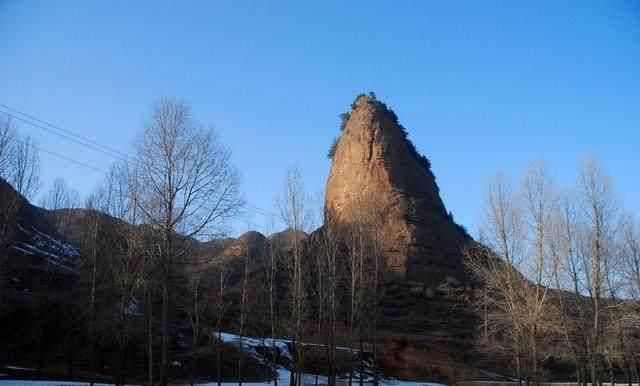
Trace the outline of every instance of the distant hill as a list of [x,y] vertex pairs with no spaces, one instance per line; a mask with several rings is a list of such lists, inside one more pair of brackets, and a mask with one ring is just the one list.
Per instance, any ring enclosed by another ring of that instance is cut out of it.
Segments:
[[309,235],[303,231],[297,230],[298,231],[288,228],[283,231],[275,233],[269,236],[269,240],[277,245],[282,248],[290,248],[293,244],[295,239],[300,242],[306,239]]

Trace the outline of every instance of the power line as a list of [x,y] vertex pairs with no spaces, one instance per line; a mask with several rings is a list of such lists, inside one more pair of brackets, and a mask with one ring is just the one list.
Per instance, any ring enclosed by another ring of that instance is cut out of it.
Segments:
[[[107,175],[108,172],[88,164],[45,149],[23,140],[18,138],[10,137],[6,137],[13,141],[22,143],[28,146],[31,146],[41,152],[52,155],[67,161],[90,169]],[[267,227],[254,223],[250,225],[266,233],[268,231]],[[229,216],[227,217],[239,221],[245,221],[247,220],[237,216]],[[204,233],[200,236],[210,236],[215,235],[208,233]],[[241,205],[250,211],[253,210],[247,207],[248,204]],[[254,211],[255,213],[262,214],[256,211]]]
[[124,162],[129,162],[128,160],[115,155],[101,149],[96,146],[91,145],[80,141],[60,133],[58,133],[48,128],[33,122],[27,120],[5,111],[0,111],[1,112],[15,119],[46,131],[50,133],[71,141],[96,151]]
[[100,147],[109,151],[120,155],[126,158],[132,158],[127,154],[115,149],[80,135],[56,125],[38,118],[34,116],[29,114],[1,103],[0,102],[0,107],[2,107],[13,112],[21,115],[33,120],[51,127],[65,133],[77,138],[81,139],[89,143]]
[[[39,118],[4,104],[0,103],[0,107],[12,112],[9,112],[0,110],[4,114],[20,121],[41,129],[45,131],[86,147],[126,163],[134,162],[139,163],[139,161],[134,157],[93,140],[70,131]],[[264,216],[264,217],[277,220],[283,224],[287,224],[282,216],[250,204],[246,203],[241,206],[250,212]],[[37,149],[42,152],[46,153],[104,174],[109,173],[91,165],[33,145]],[[23,118],[14,114],[18,114],[29,119]],[[57,132],[52,129],[60,130],[62,133]],[[24,143],[22,140],[13,139]],[[34,124],[31,120],[38,122]],[[50,127],[42,126],[45,125]]]
[[246,206],[250,207],[258,211],[262,211],[265,216],[271,216],[284,221],[284,220],[281,215],[265,210],[250,204],[246,204]]
[[10,139],[14,141],[22,143],[28,146],[32,146],[34,148],[42,152],[58,157],[62,159],[79,165],[99,172],[105,174],[109,174],[103,170],[85,163],[65,156],[48,150],[42,148],[31,143],[26,142],[18,138],[8,137]]

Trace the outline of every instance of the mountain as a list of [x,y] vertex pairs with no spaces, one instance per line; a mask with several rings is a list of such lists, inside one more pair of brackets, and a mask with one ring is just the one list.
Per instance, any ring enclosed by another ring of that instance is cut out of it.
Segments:
[[248,259],[248,268],[252,271],[262,266],[265,260],[265,257],[269,250],[269,241],[262,233],[255,231],[248,231],[237,238],[232,240],[216,255],[210,261],[210,266],[224,266],[231,274],[240,275],[244,268],[245,259]]
[[[326,189],[325,218],[347,227],[356,220],[362,201],[373,203],[380,216],[380,241],[388,272],[382,283],[377,333],[381,343],[379,362],[385,374],[404,379],[452,380],[479,376],[469,364],[478,365],[482,358],[472,347],[478,321],[472,307],[476,294],[475,283],[466,272],[463,261],[463,249],[474,242],[449,214],[442,200],[428,160],[417,152],[395,114],[382,102],[371,96],[359,96],[353,104],[336,145]],[[31,205],[8,185],[2,181],[0,193],[20,205],[14,236],[2,239],[11,253],[10,286],[20,293],[15,304],[31,299],[38,311],[25,317],[22,311],[7,319],[0,326],[11,327],[18,320],[27,320],[23,333],[0,337],[0,342],[13,342],[19,348],[30,342],[40,317],[37,298],[42,292],[32,278],[48,279],[47,271],[62,279],[60,285],[52,286],[59,301],[55,313],[49,312],[49,320],[70,320],[62,317],[70,305],[82,310],[86,305],[86,270],[87,240],[95,226],[96,239],[100,242],[100,273],[111,283],[110,267],[119,267],[109,246],[121,244],[116,230],[134,226],[102,213],[84,209],[64,209],[50,211]],[[251,230],[237,238],[227,238],[202,242],[184,237],[175,238],[186,251],[175,263],[170,285],[174,308],[171,312],[176,349],[185,350],[190,346],[182,341],[189,337],[193,278],[201,287],[203,311],[212,322],[218,278],[224,276],[226,284],[224,325],[232,328],[237,325],[241,279],[246,267],[253,293],[249,299],[256,315],[264,314],[264,293],[258,292],[263,281],[265,258],[273,248],[279,251],[277,283],[281,323],[291,315],[287,309],[287,256],[295,240],[300,242],[312,273],[315,235],[321,234],[322,228],[310,234],[290,229],[267,236]],[[140,288],[130,294],[131,326],[140,323],[139,303],[146,296]],[[345,275],[338,291],[342,318],[348,316],[348,279]],[[47,332],[54,344],[62,345],[69,330],[52,323]],[[252,323],[252,330],[256,335],[267,331],[268,319],[256,316]],[[141,225],[143,241],[153,246],[153,232]],[[57,275],[58,270],[47,270],[51,262],[62,266],[65,275]],[[108,319],[113,318],[112,305],[99,310]],[[313,321],[315,311],[310,297],[307,317]],[[346,337],[346,326],[341,324],[339,334]],[[159,297],[150,306],[159,311]],[[143,351],[133,354],[141,359]],[[101,299],[116,300],[111,295]],[[308,280],[310,291],[314,281]]]
[[419,154],[394,112],[373,96],[361,95],[356,98],[349,113],[343,114],[341,133],[330,152],[332,163],[325,191],[325,219],[344,227],[356,222],[363,210],[375,209],[379,216],[379,241],[386,262],[387,278],[384,285],[380,326],[385,347],[380,362],[392,375],[408,379],[459,379],[470,375],[479,376],[468,364],[479,363],[481,357],[474,349],[473,343],[478,321],[472,307],[477,285],[465,268],[463,250],[475,242],[462,227],[454,222],[439,194],[439,189],[428,159]]
[[295,240],[299,242],[305,240],[308,236],[308,234],[302,231],[288,228],[283,231],[274,233],[267,238],[277,246],[281,248],[287,249],[291,248]]
[[401,279],[428,284],[440,284],[451,278],[463,282],[469,281],[462,259],[462,249],[472,241],[463,228],[455,223],[445,207],[428,160],[419,154],[407,137],[407,131],[399,124],[397,116],[383,103],[373,97],[361,95],[354,102],[351,112],[346,115],[341,135],[336,144],[330,172],[326,186],[326,217],[345,225],[355,221],[360,200],[372,196],[381,217],[381,245],[389,268]]
[[16,289],[29,292],[33,286],[42,281],[39,273],[44,271],[46,267],[45,263],[59,267],[60,276],[75,274],[76,263],[80,255],[79,250],[60,233],[58,217],[54,212],[32,205],[9,184],[5,180],[0,178],[0,197],[2,209],[2,235],[1,239],[2,249],[6,248],[6,271],[12,274],[11,282]]

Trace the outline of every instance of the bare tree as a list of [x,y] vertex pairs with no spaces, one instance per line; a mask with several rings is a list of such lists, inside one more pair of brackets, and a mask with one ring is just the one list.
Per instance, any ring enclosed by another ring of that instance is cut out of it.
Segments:
[[583,301],[581,272],[582,262],[578,252],[579,233],[578,216],[574,195],[564,192],[558,200],[558,205],[554,212],[549,240],[549,247],[552,263],[553,286],[557,292],[557,304],[559,316],[557,320],[557,328],[568,353],[572,356],[576,369],[576,377],[579,385],[586,382],[587,347],[584,334],[587,325],[585,305]]
[[16,190],[26,198],[30,200],[36,195],[40,187],[40,160],[36,142],[27,135],[15,141],[12,149],[11,156],[9,177],[10,181]]
[[[589,159],[580,172],[578,195],[565,194],[558,200],[551,179],[543,165],[536,164],[525,173],[519,195],[512,192],[501,177],[489,184],[485,216],[481,232],[481,243],[468,252],[467,263],[475,275],[483,281],[481,304],[484,321],[482,342],[485,348],[513,356],[518,379],[533,377],[537,385],[543,375],[540,368],[544,355],[554,353],[568,356],[575,364],[578,381],[600,383],[606,367],[610,381],[614,382],[616,369],[621,367],[630,380],[635,359],[629,341],[634,334],[625,294],[631,293],[628,277],[633,277],[633,243],[624,242],[634,237],[621,237],[617,202],[607,176],[595,159]],[[559,342],[564,345],[546,346],[546,342]],[[527,353],[522,347],[531,348]]]
[[381,288],[383,272],[385,268],[381,245],[383,214],[380,210],[380,195],[374,192],[369,199],[369,223],[372,243],[371,248],[372,272],[368,275],[371,298],[370,303],[371,303],[370,310],[371,316],[369,319],[373,329],[373,355],[374,375],[373,380],[374,386],[379,385],[378,345],[379,347],[378,336],[379,306],[385,293]]
[[350,205],[352,222],[346,225],[346,242],[348,250],[347,254],[349,278],[349,299],[350,303],[349,322],[350,358],[349,385],[351,385],[354,377],[355,339],[357,333],[359,348],[358,352],[359,374],[359,382],[363,383],[363,338],[364,308],[366,300],[366,276],[367,260],[370,255],[370,239],[368,217],[369,213],[366,200],[363,195],[359,194],[352,199]]
[[291,317],[289,328],[294,356],[291,374],[291,386],[300,386],[302,377],[302,365],[304,357],[303,333],[306,303],[307,299],[305,282],[306,266],[303,254],[303,246],[298,233],[307,231],[312,222],[311,214],[301,175],[296,166],[288,168],[285,177],[282,195],[276,199],[281,216],[293,235],[290,249],[286,254],[286,264],[289,277],[289,289]]
[[13,149],[14,139],[16,136],[16,130],[14,121],[7,115],[3,115],[0,119],[0,176],[6,180],[8,180],[8,171],[10,167]]
[[[277,305],[278,273],[282,252],[274,241],[267,244],[268,249],[265,254],[266,260],[264,265],[265,269],[265,279],[266,277],[265,287],[268,299],[268,307],[271,342],[271,369],[274,385],[278,386],[278,374],[277,370],[278,350],[276,343],[276,309]],[[268,234],[273,228],[273,221],[271,218],[267,226]]]
[[[239,322],[239,348],[237,368],[238,372],[238,382],[239,386],[242,386],[244,358],[244,335],[246,326],[248,309],[249,295],[249,278],[251,261],[253,257],[251,254],[251,241],[248,236],[245,241],[245,253],[242,260],[242,271],[240,283],[240,299]],[[250,217],[247,217],[247,231],[251,231],[251,221]]]
[[201,326],[203,299],[202,293],[203,282],[205,281],[204,272],[201,267],[206,261],[204,256],[198,254],[191,258],[191,266],[187,268],[188,272],[186,273],[187,291],[190,299],[184,299],[182,307],[188,316],[192,332],[191,341],[191,357],[190,380],[190,384],[194,385],[194,379],[198,356],[197,355],[201,332]]
[[118,316],[113,327],[119,353],[119,358],[117,372],[117,381],[121,384],[125,384],[125,379],[127,360],[127,352],[133,332],[133,327],[130,320],[132,315],[140,314],[144,304],[139,292],[143,287],[144,277],[142,232],[140,231],[139,210],[135,204],[138,193],[131,174],[134,170],[125,163],[120,163],[113,166],[102,183],[97,189],[90,203],[102,212],[113,217],[116,221],[107,221],[104,215],[96,213],[97,219],[101,217],[107,229],[101,229],[101,239],[108,239],[106,246],[104,240],[101,249],[103,262],[101,270],[106,271],[101,274],[102,285],[108,287],[109,295],[114,294],[113,298],[117,305]]
[[163,99],[154,105],[152,114],[141,133],[137,144],[135,177],[142,192],[137,203],[146,222],[158,232],[161,242],[160,249],[161,309],[161,350],[160,383],[166,386],[169,357],[169,321],[170,309],[169,282],[174,260],[185,253],[184,247],[175,242],[178,234],[185,237],[194,237],[218,225],[221,219],[237,211],[241,201],[238,193],[239,175],[231,163],[231,154],[219,141],[211,129],[207,129],[193,119],[188,105],[181,100]]
[[338,321],[339,303],[340,298],[339,289],[340,284],[343,279],[342,265],[339,260],[339,255],[341,242],[339,226],[330,218],[326,217],[323,228],[319,236],[320,247],[318,268],[322,273],[324,277],[324,285],[322,289],[324,292],[323,299],[326,304],[326,318],[327,342],[325,345],[327,352],[327,364],[329,376],[329,385],[334,386],[336,381],[336,368],[337,364],[336,351],[336,345]]
[[[13,186],[16,191],[27,199],[32,199],[39,189],[40,161],[34,141],[29,137],[18,138],[17,132],[14,123],[8,115],[0,120],[0,177]],[[21,198],[9,189],[2,189],[0,200],[0,246],[6,246],[18,218],[18,213],[21,203]]]
[[481,244],[467,251],[467,264],[471,271],[483,282],[482,313],[485,319],[485,331],[482,339],[483,347],[491,351],[500,352],[512,358],[515,364],[518,381],[522,383],[523,355],[522,351],[525,328],[522,317],[523,313],[523,297],[524,279],[519,270],[523,268],[524,254],[524,246],[523,223],[521,205],[503,176],[499,175],[489,183],[485,199],[485,211],[481,231]]
[[536,163],[525,172],[522,185],[522,192],[525,210],[524,217],[529,228],[528,237],[533,250],[528,255],[525,265],[525,273],[532,281],[531,285],[524,286],[528,290],[525,299],[526,315],[525,322],[527,326],[526,331],[531,349],[531,362],[534,381],[537,386],[540,381],[539,365],[540,361],[539,348],[543,325],[543,320],[547,311],[548,291],[551,277],[549,269],[552,265],[548,256],[548,246],[547,237],[550,231],[550,223],[555,204],[555,195],[552,181],[544,163]]
[[[8,242],[11,238],[10,234],[15,224],[17,207],[19,204],[18,199],[11,190],[3,187],[1,192],[0,203],[0,249],[8,248]],[[8,115],[0,119],[0,177],[9,183],[11,182],[10,176],[13,174],[10,167],[12,162],[13,150],[13,139],[16,135],[15,125]]]
[[626,259],[624,274],[626,279],[627,289],[628,295],[636,301],[640,300],[640,222],[630,214],[625,214],[622,229],[622,243],[623,255]]
[[98,273],[99,269],[98,264],[99,260],[104,257],[100,237],[105,231],[101,226],[100,209],[104,209],[108,204],[108,200],[107,193],[103,187],[100,187],[88,197],[85,207],[88,211],[88,219],[84,231],[86,235],[84,243],[88,248],[85,254],[85,265],[88,271],[89,281],[88,285],[89,295],[89,343],[91,355],[91,373],[90,384],[93,386],[95,381],[96,369],[96,347],[97,343],[96,332],[97,311]]
[[65,236],[68,230],[70,213],[68,209],[77,207],[78,197],[78,192],[69,189],[63,179],[57,178],[54,182],[47,194],[42,198],[41,205],[45,208],[49,210],[50,220],[50,226],[45,237],[46,251],[48,256],[44,262],[45,270],[45,277],[42,292],[42,299],[39,305],[40,315],[37,336],[37,369],[38,377],[41,377],[44,359],[44,339],[47,325],[49,322],[48,308],[51,301],[51,292],[54,281],[58,275],[62,265],[62,252],[56,250],[56,244],[54,240],[55,235]]
[[225,271],[224,265],[218,265],[218,276],[216,285],[217,289],[215,297],[216,315],[216,356],[217,363],[216,367],[217,375],[217,380],[218,386],[222,385],[222,376],[221,372],[222,368],[221,356],[222,348],[222,325],[224,320],[227,303],[228,279],[228,272]]
[[628,355],[632,361],[635,370],[636,382],[640,382],[640,353],[637,347],[640,347],[640,340],[637,333],[640,328],[640,306],[638,305],[640,301],[640,222],[629,213],[624,219],[622,229],[622,255],[625,260],[623,271],[626,296],[634,300],[628,306],[628,318],[627,323],[631,326],[630,331],[636,331],[637,334],[627,333],[625,341],[627,341]]
[[[371,334],[374,356],[377,362],[377,340],[378,306],[380,299],[380,276],[382,272],[382,252],[380,246],[380,235],[382,220],[382,214],[380,213],[379,196],[376,192],[359,193],[353,197],[349,207],[352,213],[350,213],[351,223],[342,225],[344,232],[347,251],[347,265],[350,308],[349,316],[350,346],[351,367],[349,375],[349,382],[353,383],[354,371],[354,349],[356,334],[358,347],[358,383],[363,386],[365,379],[365,360],[364,345],[368,330]],[[374,382],[378,382],[377,366],[374,370]]]
[[602,352],[603,318],[603,298],[606,292],[608,269],[608,262],[613,256],[615,225],[617,217],[617,207],[609,178],[595,158],[589,158],[582,167],[579,178],[580,198],[580,207],[583,217],[583,233],[581,245],[581,253],[584,260],[586,290],[587,290],[591,304],[592,320],[587,341],[590,348],[589,362],[591,369],[591,379],[593,383],[600,383],[601,379],[599,364],[599,356]]

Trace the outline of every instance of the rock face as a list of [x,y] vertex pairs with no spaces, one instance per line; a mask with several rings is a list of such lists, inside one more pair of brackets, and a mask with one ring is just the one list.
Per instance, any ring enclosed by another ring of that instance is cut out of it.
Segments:
[[430,284],[438,284],[451,279],[467,281],[462,259],[462,248],[471,240],[462,227],[456,224],[448,213],[439,195],[439,190],[427,159],[419,154],[407,137],[406,131],[398,122],[396,115],[383,103],[372,97],[362,95],[357,98],[343,126],[342,133],[333,152],[333,161],[326,188],[326,217],[342,224],[348,224],[354,220],[354,203],[363,197],[372,197],[381,218],[381,244],[389,270],[403,279]]

